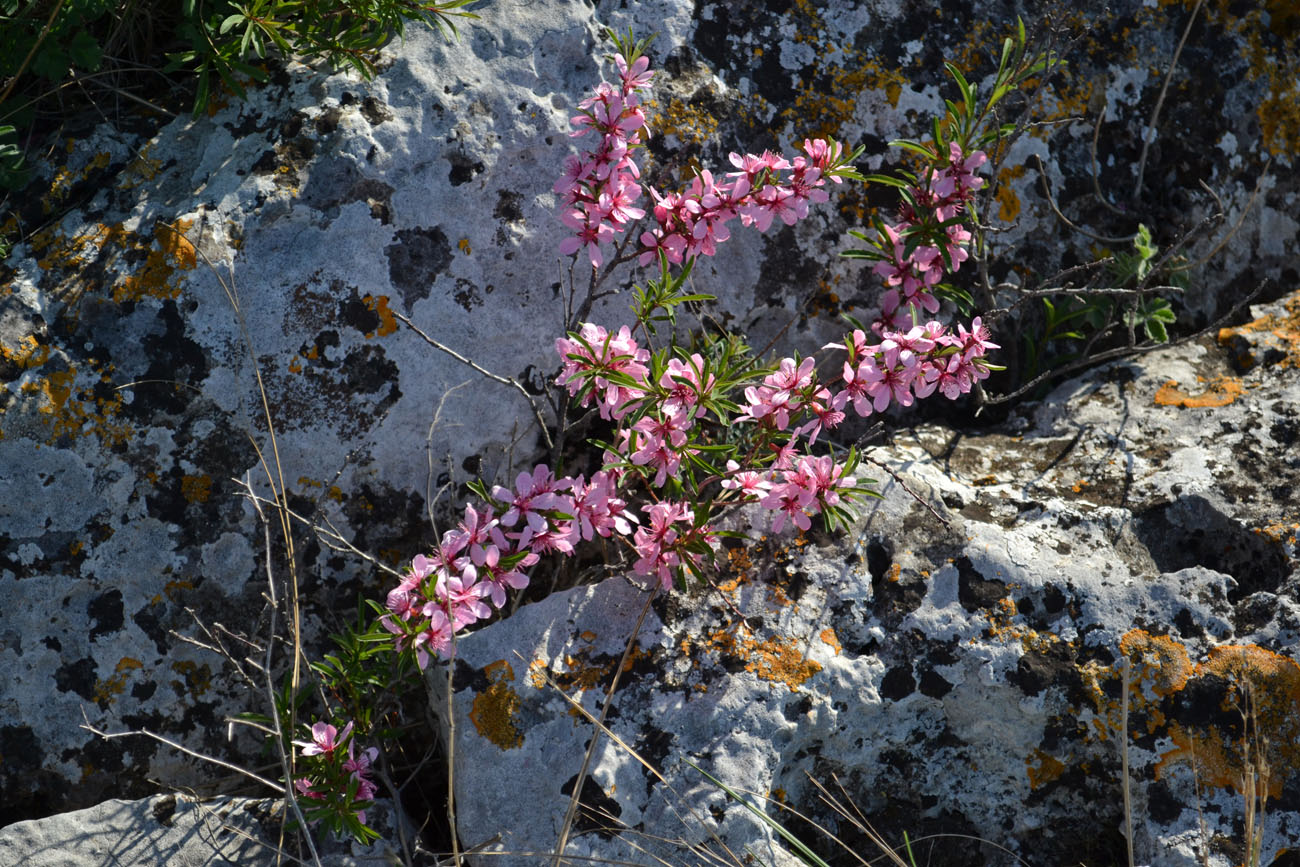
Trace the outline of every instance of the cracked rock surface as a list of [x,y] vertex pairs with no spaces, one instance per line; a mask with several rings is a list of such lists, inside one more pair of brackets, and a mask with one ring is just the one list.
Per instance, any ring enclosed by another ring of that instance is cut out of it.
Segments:
[[[13,250],[0,267],[0,784],[0,824],[155,792],[155,780],[196,787],[211,783],[210,769],[142,738],[100,741],[79,724],[115,731],[144,727],[212,755],[243,762],[258,745],[226,736],[226,716],[262,706],[216,655],[177,639],[218,623],[254,636],[266,633],[261,529],[237,479],[264,496],[282,479],[294,512],[393,565],[430,545],[426,497],[445,482],[494,477],[537,446],[533,415],[519,392],[487,383],[401,325],[405,315],[431,336],[535,394],[559,371],[552,344],[563,325],[567,280],[551,182],[570,152],[568,117],[601,75],[599,25],[661,34],[649,50],[659,76],[647,175],[674,187],[673,166],[725,165],[731,150],[783,149],[813,134],[866,145],[865,172],[898,167],[887,140],[921,134],[944,97],[941,57],[976,63],[1015,21],[1009,3],[740,3],[673,0],[581,2],[488,2],[455,44],[417,27],[387,49],[373,82],[288,64],[274,68],[272,82],[196,120],[105,126],[55,147],[3,222]],[[1224,450],[1185,452],[1154,433],[1129,452],[1131,389],[1117,380],[1030,420],[1037,446],[984,437],[993,453],[934,428],[896,446],[978,473],[957,489],[930,482],[945,510],[1012,535],[1056,521],[1064,525],[1022,557],[1095,558],[1114,575],[1182,575],[1197,566],[1235,577],[1225,599],[1263,629],[1283,609],[1239,607],[1258,590],[1284,598],[1271,578],[1251,585],[1250,557],[1281,558],[1239,515],[1291,483],[1273,464],[1244,465],[1242,454],[1295,439],[1288,400],[1259,405]],[[1217,192],[1235,232],[1200,237],[1188,256],[1215,253],[1184,298],[1191,320],[1206,320],[1266,278],[1294,282],[1297,247],[1294,102],[1295,19],[1208,3],[1186,48],[1146,164],[1148,215],[1161,226],[1194,227],[1211,205],[1189,193],[1202,178]],[[878,202],[846,184],[806,221],[762,235],[742,231],[693,272],[697,289],[720,297],[711,315],[762,344],[806,350],[839,338],[838,312],[870,319],[881,289],[869,270],[838,256]],[[1107,197],[1127,201],[1152,105],[1190,9],[1131,0],[1066,22],[1084,35],[1069,76],[1043,96],[1047,120],[1101,113],[1098,183]],[[1017,261],[1042,274],[1090,255],[1086,241],[1062,234],[1026,164],[1034,153],[1072,221],[1098,229],[1110,211],[1091,199],[1091,124],[1057,123],[1019,142],[995,202]],[[902,547],[866,541],[855,569],[883,563],[879,597],[900,600],[880,618],[924,617],[921,567],[992,605],[1000,576],[971,544],[928,528],[946,559],[922,566]],[[308,650],[361,593],[380,599],[389,584],[366,563],[302,529],[296,544]],[[1164,356],[1165,413],[1200,418],[1232,388],[1194,379],[1201,357]],[[954,683],[951,663],[905,666],[895,649],[876,689],[918,703]],[[752,677],[745,636],[733,635],[722,669]],[[598,303],[592,318],[615,327],[626,319],[622,297]],[[804,653],[777,649],[767,669],[804,673]],[[432,449],[452,459],[429,480],[424,444],[440,406]],[[1151,489],[1153,467],[1178,474],[1179,494]],[[906,521],[906,502],[891,500],[875,521]],[[1055,667],[1025,663],[1047,690]],[[260,371],[276,439],[272,444],[255,371]],[[1118,534],[1114,558],[1096,553],[1107,532]],[[1036,467],[1008,500],[1008,478]],[[777,574],[759,550],[761,580]],[[1096,453],[1086,476],[1072,461]],[[1201,524],[1200,538],[1170,528]]]
[[581,856],[642,859],[641,848],[672,863],[709,863],[687,847],[749,851],[765,863],[797,864],[780,839],[690,766],[767,800],[767,811],[827,858],[835,851],[825,837],[777,807],[789,804],[863,851],[871,846],[818,799],[818,782],[858,807],[889,842],[958,833],[983,838],[986,844],[921,843],[918,858],[939,864],[1010,864],[1006,849],[1032,863],[1122,863],[1120,745],[1127,741],[1138,864],[1239,864],[1245,780],[1260,765],[1243,761],[1243,737],[1267,766],[1261,864],[1272,864],[1300,836],[1300,577],[1297,419],[1300,295],[1256,312],[1252,324],[1072,379],[997,430],[964,435],[936,426],[913,428],[874,452],[915,495],[886,475],[880,499],[849,534],[728,539],[727,565],[716,586],[655,598],[637,631],[647,594],[622,578],[556,595],[459,642],[454,703],[461,836],[469,847],[500,834],[502,851],[546,850],[555,843],[593,728],[564,695],[595,715],[631,640],[606,723],[613,734],[598,745],[568,852]]

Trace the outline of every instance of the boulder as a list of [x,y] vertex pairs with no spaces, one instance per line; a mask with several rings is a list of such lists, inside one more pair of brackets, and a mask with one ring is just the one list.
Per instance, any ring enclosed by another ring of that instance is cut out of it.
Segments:
[[[1238,329],[1091,371],[1016,412],[1003,426],[972,433],[920,425],[867,452],[882,464],[880,493],[849,533],[766,534],[760,513],[748,515],[749,539],[726,546],[723,571],[711,585],[654,596],[622,577],[554,595],[458,642],[449,713],[443,672],[431,675],[434,708],[454,724],[457,806],[462,843],[511,853],[553,849],[611,683],[618,680],[594,755],[567,855],[647,863],[706,864],[702,849],[771,864],[797,864],[789,844],[703,774],[735,789],[832,863],[849,863],[828,832],[868,859],[881,853],[818,796],[821,785],[896,846],[909,834],[919,864],[1124,864],[1122,752],[1127,748],[1135,863],[1185,867],[1241,863],[1248,785],[1268,798],[1258,821],[1261,865],[1275,864],[1300,836],[1300,503],[1298,294]],[[534,864],[534,858],[494,856],[473,864]]]
[[[201,786],[210,770],[143,739],[98,740],[80,722],[113,732],[143,727],[237,762],[256,745],[225,734],[228,714],[262,707],[217,656],[177,638],[217,624],[259,637],[268,629],[261,529],[236,479],[263,495],[282,487],[295,512],[391,565],[430,544],[430,492],[480,473],[491,480],[538,448],[533,410],[518,390],[488,382],[402,325],[396,314],[536,397],[559,367],[552,351],[570,285],[550,183],[572,147],[567,118],[601,74],[598,24],[660,35],[650,51],[661,77],[648,170],[658,178],[693,160],[725,168],[728,151],[782,147],[818,134],[867,145],[864,170],[895,166],[888,139],[921,133],[943,99],[941,58],[975,62],[1014,24],[1009,4],[861,3],[736,4],[677,0],[587,3],[485,3],[453,44],[419,28],[385,49],[382,72],[371,82],[282,63],[245,100],[221,99],[199,119],[127,120],[54,147],[3,227],[13,247],[0,269],[0,597],[8,603],[0,626],[0,823],[152,792],[155,780]],[[1283,111],[1295,76],[1271,75],[1269,63],[1294,63],[1294,20],[1205,9],[1184,51],[1148,156],[1141,203],[1130,192],[1156,93],[1191,10],[1130,1],[1108,16],[1069,21],[1084,35],[1070,77],[1042,97],[1049,120],[1103,109],[1100,182],[1106,195],[1169,231],[1198,222],[1211,205],[1183,194],[1204,177],[1238,227],[1225,246],[1205,236],[1191,253],[1216,253],[1187,294],[1189,316],[1205,318],[1259,279],[1294,274],[1294,129]],[[806,349],[836,337],[836,312],[870,313],[880,290],[868,270],[837,256],[877,202],[847,184],[806,222],[763,235],[743,232],[695,271],[696,288],[720,296],[711,315],[763,342]],[[1064,122],[1021,140],[1001,179],[997,216],[1019,222],[996,242],[1041,273],[1075,261],[1089,242],[1060,232],[1023,160],[1041,153],[1049,179],[1073,220],[1104,234],[1115,231],[1108,209],[1088,203],[1091,126]],[[319,653],[319,635],[362,594],[380,598],[389,583],[364,560],[328,546],[299,524],[296,551],[306,647]],[[621,297],[598,303],[592,318],[623,322]]]
[[[273,867],[298,856],[308,857],[306,849],[283,850],[280,835],[284,805],[279,801],[228,797],[200,800],[184,795],[168,794],[132,801],[113,799],[89,808],[11,824],[0,830],[0,867],[102,867],[109,864],[125,867],[228,867]],[[321,867],[387,867],[393,863],[397,849],[381,841],[366,847],[327,840],[320,844]],[[392,832],[393,814],[389,803],[380,801],[375,806],[374,825]],[[289,834],[290,846],[297,841]]]

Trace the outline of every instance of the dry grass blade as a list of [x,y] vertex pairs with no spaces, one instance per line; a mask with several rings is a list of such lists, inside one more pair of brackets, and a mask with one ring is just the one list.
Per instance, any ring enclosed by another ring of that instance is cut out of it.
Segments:
[[[547,685],[553,689],[578,713],[594,725],[602,733],[643,767],[681,801],[685,804],[685,800],[660,771],[608,727],[602,720],[598,719],[577,700],[568,695],[554,680],[545,669],[539,671]],[[722,840],[693,808],[687,804],[686,808],[694,822],[700,827],[706,830],[732,860],[724,863],[736,864],[741,863]],[[687,824],[675,807],[671,803],[669,807],[683,825]],[[522,663],[527,663],[523,656],[516,651],[516,655]]]
[[612,704],[615,691],[622,674],[625,669],[645,618],[655,595],[655,590],[647,592],[647,598],[630,636],[619,664],[615,670],[603,704],[599,718],[601,726],[587,748],[581,768],[575,782],[573,793],[557,842],[552,863],[554,867],[560,867],[569,836],[574,822],[582,790],[586,781],[591,763],[605,719]]

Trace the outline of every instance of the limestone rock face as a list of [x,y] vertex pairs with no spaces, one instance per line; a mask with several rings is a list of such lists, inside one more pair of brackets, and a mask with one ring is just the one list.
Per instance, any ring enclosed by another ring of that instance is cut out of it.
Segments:
[[[170,865],[177,867],[267,867],[288,862],[288,857],[309,855],[305,849],[286,853],[279,848],[283,804],[277,801],[224,797],[206,801],[169,794],[131,801],[112,799],[90,808],[14,823],[0,830],[0,867],[101,867],[106,864],[133,865]],[[395,848],[381,841],[366,847],[327,841],[318,850],[323,867],[386,867],[394,863]],[[392,831],[393,816],[390,805],[381,801],[374,806],[373,824]]]
[[[892,845],[910,835],[920,864],[1010,864],[1009,850],[1032,863],[1123,863],[1121,745],[1128,744],[1137,864],[1239,864],[1246,777],[1260,765],[1243,761],[1243,742],[1269,768],[1258,789],[1271,799],[1261,826],[1262,864],[1270,864],[1300,833],[1300,603],[1297,421],[1300,296],[1293,296],[1221,340],[1174,347],[1067,382],[999,430],[964,436],[940,427],[918,427],[870,453],[898,476],[879,474],[883,496],[844,537],[750,534],[749,542],[731,545],[716,586],[655,598],[638,628],[648,594],[621,578],[553,596],[459,642],[454,701],[460,834],[467,848],[501,834],[496,849],[533,852],[554,846],[594,728],[565,696],[596,716],[629,641],[632,647],[605,719],[611,733],[598,744],[569,853],[650,863],[642,849],[673,864],[713,863],[689,847],[754,854],[762,863],[798,864],[782,840],[691,765],[741,790],[826,858],[840,850],[780,807],[792,807],[874,857],[875,849],[819,799],[816,783],[856,806]],[[985,845],[930,835],[971,834]],[[1254,363],[1240,376],[1231,357]]]
[[[427,497],[445,482],[493,476],[537,447],[533,413],[523,396],[436,352],[395,318],[406,315],[432,337],[537,394],[559,368],[553,351],[570,285],[551,185],[567,153],[573,107],[600,78],[599,25],[660,34],[650,53],[661,76],[648,171],[654,178],[693,160],[725,169],[728,151],[782,147],[816,134],[867,145],[865,171],[893,166],[885,141],[922,132],[943,98],[940,58],[975,59],[1007,31],[1014,17],[997,1],[962,7],[871,2],[742,5],[678,0],[591,3],[489,2],[453,45],[417,27],[385,50],[384,71],[371,83],[288,64],[248,96],[154,129],[104,127],[55,151],[4,226],[13,250],[0,269],[0,669],[0,821],[152,793],[151,779],[198,785],[209,771],[143,740],[100,741],[78,725],[148,729],[238,762],[253,744],[226,740],[225,716],[257,705],[216,656],[175,638],[216,623],[257,636],[266,631],[261,530],[235,479],[264,495],[283,484],[297,515],[331,524],[355,547],[395,564],[430,544]],[[1269,78],[1258,64],[1295,57],[1293,21],[1232,17],[1209,5],[1185,49],[1146,162],[1142,217],[1155,225],[1195,224],[1209,206],[1183,195],[1204,177],[1240,226],[1186,296],[1193,317],[1218,310],[1246,285],[1292,273],[1296,250],[1290,116],[1262,107],[1285,104],[1294,75]],[[838,257],[875,202],[847,185],[807,221],[763,236],[743,231],[694,272],[697,288],[720,296],[712,315],[763,343],[775,335],[805,351],[837,337],[833,314],[852,309],[868,317],[880,290],[866,268]],[[1088,34],[1071,79],[1043,97],[1047,118],[1104,109],[1099,184],[1128,209],[1144,126],[1189,10],[1130,2],[1112,18],[1067,22]],[[1127,232],[1101,204],[1088,204],[1091,126],[1059,124],[1056,137],[1022,139],[997,199],[1000,217],[1020,222],[1000,239],[1041,273],[1074,261],[1082,241],[1063,240],[1023,161],[1036,152],[1071,219],[1104,233]],[[357,556],[327,548],[302,526],[296,548],[308,646],[334,611],[353,609],[358,592],[381,596],[387,583]],[[625,320],[621,297],[598,303],[592,317],[613,326]],[[1220,235],[1196,243],[1191,254],[1210,253]],[[432,480],[425,446],[434,418]]]

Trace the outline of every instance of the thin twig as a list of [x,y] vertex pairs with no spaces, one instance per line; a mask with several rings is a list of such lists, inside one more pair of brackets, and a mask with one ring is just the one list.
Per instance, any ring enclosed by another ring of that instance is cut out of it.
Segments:
[[1115,214],[1126,218],[1130,216],[1127,212],[1111,203],[1102,193],[1099,180],[1099,162],[1097,156],[1100,127],[1104,118],[1106,106],[1103,104],[1097,115],[1097,120],[1094,126],[1091,143],[1090,160],[1091,173],[1095,196],[1098,202]]
[[[553,689],[570,705],[573,710],[582,716],[641,765],[654,777],[675,795],[679,794],[660,770],[655,767],[608,727],[602,719],[598,719],[576,699],[568,695],[555,681],[548,670],[541,669],[540,673],[545,683]],[[732,859],[734,864],[741,863],[717,834],[687,802],[682,798],[691,817],[701,828],[705,829]],[[687,825],[670,802],[669,807],[683,824]],[[516,650],[515,654],[524,664],[528,661]]]
[[514,388],[522,394],[532,410],[548,449],[553,447],[549,429],[531,395],[517,380],[492,373],[465,356],[437,341],[418,327],[405,315],[392,310],[393,317],[403,323],[432,347],[447,354],[491,380]]
[[43,42],[48,35],[63,4],[63,0],[57,0],[42,30],[32,45],[5,88],[0,94],[0,106],[4,103],[25,71]]
[[284,787],[266,778],[224,760],[195,751],[175,741],[146,729],[137,729],[121,732],[107,732],[95,727],[90,723],[83,706],[82,711],[83,723],[79,728],[86,730],[95,735],[106,740],[135,736],[145,736],[187,755],[203,760],[252,779],[283,795],[285,791]]
[[1133,195],[1133,199],[1137,200],[1141,194],[1145,167],[1150,143],[1154,138],[1157,121],[1164,102],[1169,84],[1193,25],[1205,0],[1197,0],[1171,60],[1149,122],[1143,136],[1143,143],[1140,156]]
[[1129,695],[1131,662],[1127,655],[1122,655],[1120,661],[1121,683],[1121,724],[1119,733],[1121,741],[1121,770],[1122,774],[1121,787],[1124,817],[1128,867],[1136,867],[1134,848],[1130,786],[1130,765],[1128,739]]
[[1205,327],[1183,337],[1163,343],[1119,347],[1089,356],[1082,357],[1053,370],[1045,371],[1011,392],[986,399],[980,407],[997,405],[1011,401],[1030,391],[1043,382],[1108,360],[1144,354],[1156,350],[1178,346],[1197,339],[1219,328],[1257,297],[1270,282],[1264,280],[1230,309]]
[[1047,177],[1046,169],[1038,154],[1030,154],[1037,164],[1044,195],[1050,209],[1059,221],[1074,231],[1100,243],[1113,244],[1121,244],[1131,242],[1137,234],[1119,237],[1098,235],[1076,224],[1063,214],[1052,196]]
[[[258,500],[252,496],[251,482],[246,482],[247,489],[264,531],[265,557],[265,568],[270,599],[270,616],[269,635],[263,665],[266,682],[266,689],[278,757],[286,782],[283,794],[295,816],[316,866],[321,867],[319,856],[305,818],[298,803],[293,783],[294,777],[292,753],[284,748],[285,739],[280,720],[280,711],[277,703],[272,672],[272,660],[278,605],[275,595],[275,584],[272,567],[270,526]],[[291,699],[290,705],[291,711],[296,705]]]
[[935,508],[907,485],[905,481],[891,468],[885,464],[867,455],[862,455],[863,459],[879,467],[889,474],[901,487],[919,503],[925,507],[931,514],[947,528],[951,526],[950,521],[939,514]]
[[[1244,222],[1245,218],[1251,211],[1262,190],[1263,181],[1271,164],[1272,157],[1270,156],[1260,173],[1253,192],[1241,214],[1231,228],[1208,253],[1194,262],[1169,268],[1171,272],[1183,272],[1203,265],[1216,255],[1236,234]],[[1218,201],[1218,196],[1210,190],[1211,194],[1220,206],[1220,213],[1223,212],[1222,203]]]

